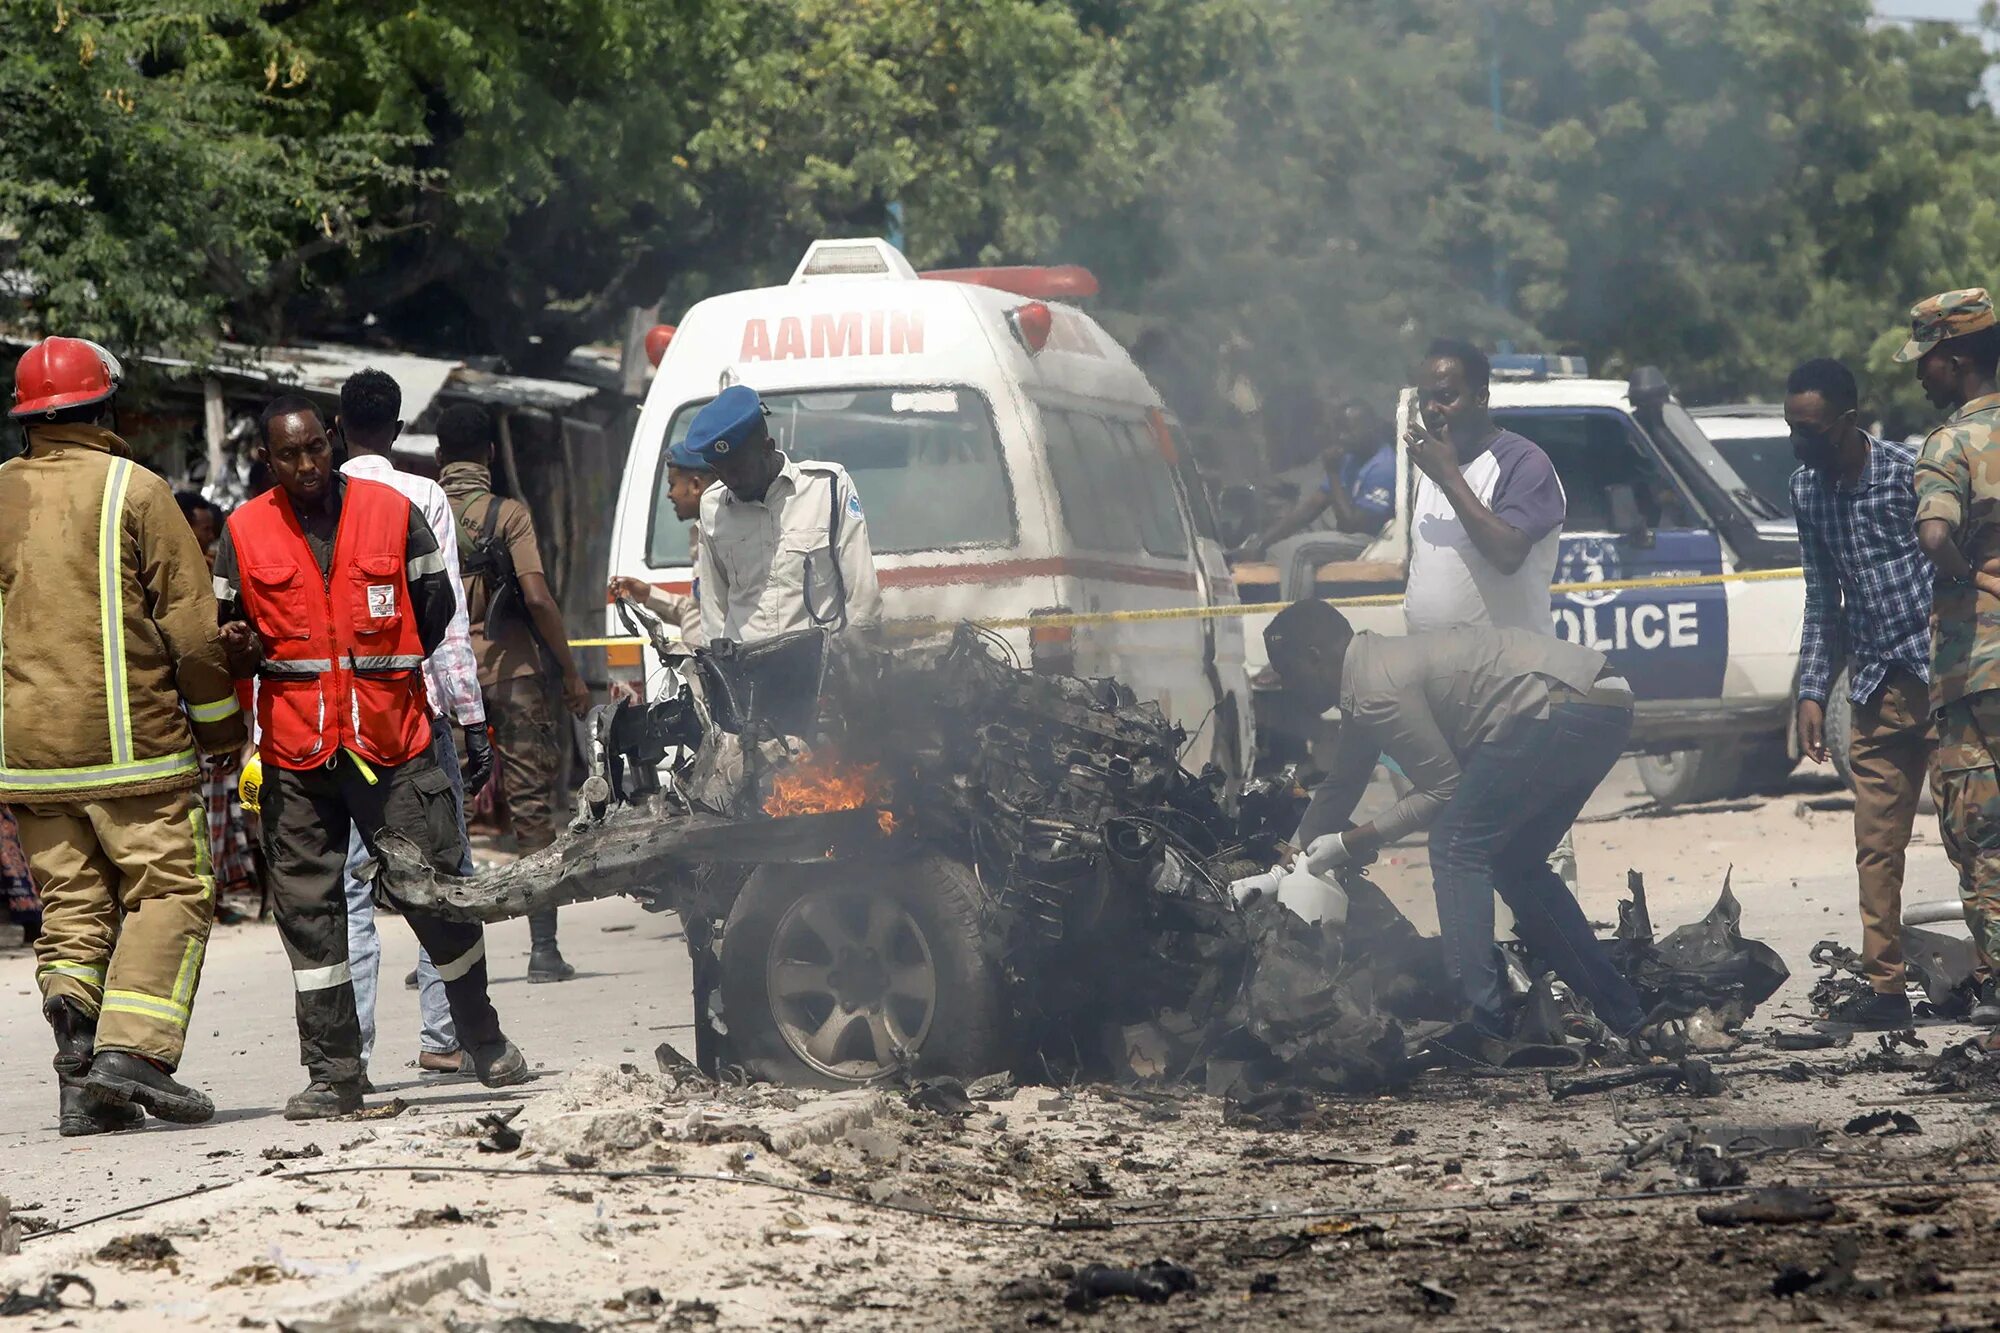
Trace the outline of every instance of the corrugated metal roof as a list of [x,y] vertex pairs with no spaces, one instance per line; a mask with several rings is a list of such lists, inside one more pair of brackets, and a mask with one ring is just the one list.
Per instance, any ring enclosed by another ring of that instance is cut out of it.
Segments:
[[[475,369],[458,360],[422,356],[377,348],[325,343],[267,347],[222,342],[213,361],[200,371],[226,380],[247,381],[329,398],[336,397],[346,378],[370,366],[394,377],[403,391],[405,420],[417,420],[440,394],[480,402],[557,411],[582,402],[606,390],[599,385],[503,374]],[[163,369],[196,371],[196,363],[186,358],[150,354],[136,359]],[[11,331],[0,335],[0,343],[21,349],[35,340]]]
[[[326,397],[337,397],[342,384],[356,372],[372,367],[392,376],[402,389],[404,417],[413,420],[422,415],[461,363],[370,348],[330,344],[261,348],[224,342],[206,371],[219,377],[245,379]],[[157,366],[193,369],[195,363],[179,358],[150,356],[143,359]]]

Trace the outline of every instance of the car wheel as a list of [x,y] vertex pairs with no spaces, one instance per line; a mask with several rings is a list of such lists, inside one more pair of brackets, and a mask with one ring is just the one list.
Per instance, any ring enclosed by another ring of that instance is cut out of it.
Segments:
[[1714,742],[1702,747],[1638,756],[1636,765],[1646,791],[1659,805],[1668,806],[1697,803],[1721,798],[1734,788],[1740,777],[1740,752],[1732,742]]
[[986,937],[981,889],[967,869],[944,857],[864,866],[770,865],[756,870],[731,910],[720,947],[723,1013],[733,1060],[760,1077],[795,1086],[838,1088],[865,1084],[896,1071],[976,1077],[1007,1066],[998,966]]

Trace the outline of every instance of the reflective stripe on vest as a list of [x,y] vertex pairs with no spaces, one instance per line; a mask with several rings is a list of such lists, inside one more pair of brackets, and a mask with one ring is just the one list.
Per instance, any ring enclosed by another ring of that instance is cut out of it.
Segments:
[[87,789],[151,781],[200,771],[195,750],[191,748],[176,754],[148,760],[60,769],[17,769],[0,767],[0,789],[32,791],[41,794],[55,794],[70,790]]
[[332,659],[293,659],[281,662],[266,661],[259,666],[258,676],[268,679],[312,679],[333,670]]
[[192,722],[207,724],[222,721],[241,712],[240,703],[233,694],[220,700],[203,704],[189,704],[188,711]]
[[285,492],[277,489],[242,506],[228,521],[243,609],[259,634],[263,651],[258,698],[261,752],[266,763],[297,770],[321,767],[345,749],[385,767],[405,763],[428,749],[431,739],[421,668],[424,658],[406,565],[412,506],[393,488],[356,477],[341,481],[343,493],[329,572],[324,575]]
[[126,669],[123,606],[122,517],[132,466],[130,459],[116,458],[108,472],[100,513],[99,550],[99,577],[100,623],[111,759],[113,765],[129,764],[133,759],[130,701]]

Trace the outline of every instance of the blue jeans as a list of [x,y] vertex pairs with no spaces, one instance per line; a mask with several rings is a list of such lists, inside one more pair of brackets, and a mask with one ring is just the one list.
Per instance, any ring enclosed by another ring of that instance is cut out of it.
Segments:
[[[361,1059],[364,1071],[370,1059],[375,1033],[375,1014],[381,952],[371,886],[357,876],[360,867],[368,860],[358,829],[351,833],[344,879],[348,908],[349,966],[362,1039]],[[444,984],[426,953],[420,949],[418,960],[420,1019],[420,1049],[434,1053],[447,1053],[459,1049]],[[462,772],[457,759],[449,722],[434,722],[433,755],[452,783],[457,799],[462,856],[460,874],[473,874],[466,823]]]
[[1476,1022],[1493,1033],[1503,1032],[1506,1007],[1492,948],[1495,892],[1516,916],[1516,931],[1530,952],[1576,991],[1614,1032],[1627,1032],[1644,1018],[1638,995],[1613,965],[1578,904],[1548,862],[1549,855],[1624,750],[1633,723],[1630,710],[1573,703],[1553,703],[1548,718],[1520,723],[1502,738],[1477,746],[1464,760],[1458,790],[1431,827],[1430,846],[1436,899],[1447,969]]

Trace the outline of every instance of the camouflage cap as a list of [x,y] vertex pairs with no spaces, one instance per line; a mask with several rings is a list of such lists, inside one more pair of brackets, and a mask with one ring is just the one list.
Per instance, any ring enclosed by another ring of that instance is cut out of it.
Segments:
[[1996,325],[1994,306],[1988,293],[1983,287],[1945,292],[1920,302],[1911,308],[1912,337],[1895,356],[1897,362],[1913,362],[1945,340],[1981,331]]

